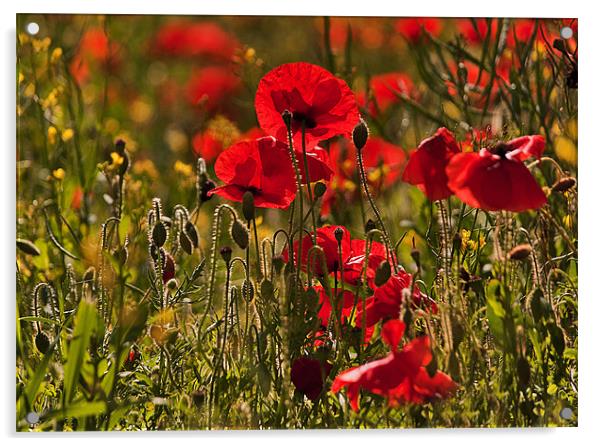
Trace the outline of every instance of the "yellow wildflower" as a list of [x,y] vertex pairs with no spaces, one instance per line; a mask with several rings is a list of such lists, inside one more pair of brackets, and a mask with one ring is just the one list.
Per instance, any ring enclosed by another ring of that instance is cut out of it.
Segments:
[[74,134],[74,133],[73,129],[66,129],[62,131],[61,138],[64,141],[62,142],[67,142],[73,138]]
[[58,180],[63,180],[65,176],[65,172],[64,169],[60,168],[59,168],[53,171],[53,177]]

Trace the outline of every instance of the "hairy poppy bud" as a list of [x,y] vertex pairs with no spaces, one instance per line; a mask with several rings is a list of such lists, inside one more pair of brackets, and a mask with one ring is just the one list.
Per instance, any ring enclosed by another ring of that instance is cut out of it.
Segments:
[[576,179],[572,177],[564,177],[556,182],[552,187],[551,189],[554,193],[555,192],[561,193],[571,189],[571,188],[575,186],[576,182]]
[[231,229],[231,235],[233,239],[240,248],[244,250],[248,247],[249,239],[248,229],[240,222],[241,221],[237,219],[233,221]]
[[337,227],[334,232],[335,239],[336,239],[339,245],[341,244],[344,234],[344,232],[342,228],[341,227]]
[[165,244],[167,237],[167,231],[164,224],[160,221],[154,224],[152,232],[152,238],[153,242],[156,246],[161,247]]
[[187,221],[184,229],[194,248],[197,248],[199,244],[199,239],[198,232],[195,225],[190,221]]
[[375,280],[374,282],[377,287],[384,285],[389,279],[391,275],[391,267],[388,261],[384,260],[378,266],[376,270],[375,276]]
[[191,255],[193,251],[193,248],[192,243],[186,232],[182,231],[179,236],[179,243],[183,250],[189,255]]
[[375,223],[372,219],[368,219],[365,224],[365,232],[366,234],[373,230],[377,228],[376,224]]
[[322,182],[317,182],[314,187],[314,194],[315,198],[319,198],[323,196],[327,189],[326,185]]
[[254,287],[251,281],[245,279],[242,286],[242,294],[248,302],[252,301],[254,297]]
[[164,284],[165,284],[175,277],[175,263],[173,257],[169,253],[165,253],[162,249],[162,257],[164,258],[162,279]]
[[508,254],[509,259],[518,261],[526,259],[530,254],[532,250],[532,249],[531,245],[527,244],[516,245]]
[[360,120],[353,130],[352,134],[352,138],[355,146],[358,150],[362,149],[365,145],[367,141],[369,135],[369,131],[367,126],[364,120],[360,118]]
[[26,254],[34,256],[38,256],[40,255],[40,251],[31,241],[23,239],[17,239],[16,242],[17,246],[20,250]]
[[203,203],[208,201],[213,197],[208,195],[208,193],[216,187],[216,184],[211,180],[207,179],[201,183],[200,194],[199,199],[201,203]]
[[289,127],[290,129],[292,117],[292,113],[288,110],[284,110],[282,113],[282,117],[284,122],[288,129]]
[[225,246],[220,249],[220,254],[222,258],[227,265],[230,263],[232,254],[232,248],[228,246]]
[[48,337],[45,333],[40,331],[41,332],[38,332],[35,338],[35,345],[39,352],[43,354],[49,353],[48,352],[50,348],[50,341]]
[[243,194],[242,203],[242,211],[244,218],[248,221],[253,220],[255,217],[254,197],[251,191],[247,191]]
[[83,283],[92,282],[95,280],[95,274],[96,272],[94,267],[92,266],[85,271],[85,272],[83,276]]

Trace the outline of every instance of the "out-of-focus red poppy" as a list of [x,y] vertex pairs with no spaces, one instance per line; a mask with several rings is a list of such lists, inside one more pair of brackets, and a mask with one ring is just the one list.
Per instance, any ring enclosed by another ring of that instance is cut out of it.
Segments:
[[317,399],[322,391],[325,379],[330,373],[332,366],[330,363],[306,356],[302,356],[294,360],[291,367],[291,380],[297,391],[301,392],[309,399],[313,401]]
[[385,112],[392,105],[399,102],[398,94],[409,96],[415,96],[414,91],[414,84],[410,77],[404,73],[396,72],[388,73],[376,75],[371,78],[369,84],[374,99],[367,104],[365,92],[360,92],[356,94],[358,104],[363,107],[367,107],[370,115],[375,116],[380,112]]
[[209,57],[215,60],[222,60],[226,61],[230,60],[239,44],[235,38],[216,23],[210,22],[201,22],[193,23],[186,21],[179,21],[166,24],[159,29],[152,44],[153,50],[161,54],[180,57],[189,57],[202,56]]
[[220,154],[215,162],[215,172],[217,177],[226,184],[211,190],[208,195],[218,194],[223,197],[234,201],[241,202],[245,192],[249,191],[253,193],[255,206],[269,208],[287,208],[294,199],[296,194],[296,182],[287,147],[272,137],[265,137],[250,141],[238,142]]
[[442,29],[442,22],[440,18],[424,17],[409,17],[407,18],[402,18],[397,20],[395,25],[398,32],[412,43],[417,43],[421,40],[423,31],[425,31],[431,34],[435,37],[439,35]]
[[279,140],[287,143],[287,129],[281,114],[287,109],[292,115],[291,128],[296,149],[301,148],[302,125],[305,125],[305,139],[306,147],[311,148],[320,141],[339,135],[349,135],[359,120],[359,114],[354,95],[345,82],[319,66],[302,62],[281,65],[268,73],[261,79],[256,94],[255,105],[258,121],[262,129]]
[[[368,182],[373,190],[377,193],[384,187],[389,187],[399,180],[406,162],[406,153],[399,147],[390,143],[379,137],[370,137],[362,150],[364,164]],[[356,150],[345,140],[332,142],[329,149],[330,163],[334,172],[332,180],[322,201],[321,214],[325,215],[329,213],[338,196],[342,195],[346,201],[351,202],[357,199],[359,195],[359,190],[357,186],[357,173]]]
[[404,403],[410,403],[419,404],[436,399],[449,397],[458,385],[447,375],[437,370],[431,378],[425,368],[432,360],[429,337],[424,336],[413,339],[400,350],[397,347],[405,328],[404,324],[398,320],[391,320],[385,324],[381,333],[385,342],[391,347],[392,351],[385,357],[345,371],[338,375],[332,384],[331,391],[335,394],[345,387],[351,407],[354,411],[359,411],[359,396],[360,390],[366,390],[372,393],[386,397],[390,406],[394,406]]
[[212,112],[219,108],[234,94],[240,89],[241,85],[240,77],[235,74],[229,69],[222,67],[212,66],[197,69],[191,76],[187,85],[188,101],[194,105],[200,105],[209,112]]
[[[351,246],[351,237],[349,231],[343,226],[328,225],[317,229],[316,234],[316,243],[324,252],[326,267],[327,271],[323,271],[322,262],[318,253],[312,254],[311,260],[313,267],[313,272],[320,275],[340,271],[341,267],[339,257],[339,243],[336,238],[335,232],[339,227],[342,231],[341,248],[341,255],[343,262],[349,257]],[[308,263],[308,253],[313,244],[313,239],[311,235],[307,235],[302,238],[301,252],[302,250],[301,267],[306,272]],[[298,239],[293,244],[293,249],[294,253],[293,257],[297,262],[298,244]],[[281,253],[286,263],[289,259],[288,248]]]
[[[410,288],[412,284],[412,275],[404,271],[400,271],[396,274],[391,276],[385,284],[379,287],[374,286],[373,280],[371,284],[374,289],[374,295],[367,299],[365,312],[366,314],[366,326],[372,326],[382,320],[393,319],[399,319],[404,289]],[[410,305],[415,308],[420,308],[433,313],[437,313],[438,309],[436,302],[423,293],[416,285],[411,296],[412,301]],[[360,327],[363,322],[363,308],[358,307],[357,320]]]
[[71,204],[70,204],[72,209],[78,211],[81,207],[84,195],[83,191],[81,187],[77,186],[74,190],[72,196]]
[[89,78],[91,69],[98,67],[102,68],[106,72],[111,72],[117,69],[121,61],[119,56],[120,48],[117,42],[110,41],[102,28],[90,28],[83,34],[76,52],[69,66],[70,73],[79,84],[85,83]]
[[[486,89],[490,86],[491,75],[488,71],[480,69],[478,65],[469,61],[463,61],[464,74],[460,74],[457,64],[450,63],[449,68],[454,77],[458,79],[463,79],[465,90],[462,94],[466,94],[475,107],[485,107],[487,100]],[[489,104],[492,104],[499,97],[499,86],[500,80],[509,84],[510,72],[513,62],[512,58],[505,57],[501,57],[496,67],[496,78],[491,86],[491,91],[489,95]],[[459,94],[457,87],[454,82],[448,80],[447,84],[449,94],[453,96]]]
[[208,131],[203,131],[194,135],[192,142],[193,152],[199,157],[203,158],[210,163],[214,161],[223,150],[223,144]]
[[456,154],[450,161],[446,169],[449,180],[449,188],[464,202],[473,207],[491,211],[504,210],[519,212],[531,209],[536,209],[544,205],[547,200],[545,194],[528,169],[522,162],[531,157],[540,158],[545,146],[545,140],[540,134],[517,138],[507,142],[501,142],[489,148],[484,148],[477,152]]
[[452,195],[452,191],[448,188],[448,175],[446,171],[446,167],[450,159],[456,154],[461,151],[452,133],[447,129],[442,127],[438,129],[434,135],[422,141],[416,150],[411,153],[409,160],[402,177],[404,181],[417,186],[432,201],[444,199]]

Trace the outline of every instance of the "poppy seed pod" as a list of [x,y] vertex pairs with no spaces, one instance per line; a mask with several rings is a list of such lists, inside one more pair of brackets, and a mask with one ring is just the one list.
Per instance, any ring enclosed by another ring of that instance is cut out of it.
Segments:
[[240,220],[237,219],[233,221],[231,229],[231,234],[232,238],[240,248],[244,250],[248,247],[249,242],[249,238],[248,229],[242,224]]
[[526,259],[530,254],[532,250],[531,245],[527,244],[516,245],[508,254],[509,259],[518,261]]
[[243,194],[242,203],[242,211],[244,218],[248,221],[255,219],[255,212],[254,197],[252,192],[247,191]]
[[376,270],[375,278],[374,282],[377,287],[384,285],[389,279],[391,275],[391,267],[388,261],[384,260],[379,265]]
[[232,248],[228,246],[225,246],[220,249],[220,254],[222,258],[227,265],[230,263],[232,254]]
[[368,140],[369,132],[368,128],[364,120],[360,118],[360,120],[353,130],[352,137],[355,147],[359,150],[363,148]]

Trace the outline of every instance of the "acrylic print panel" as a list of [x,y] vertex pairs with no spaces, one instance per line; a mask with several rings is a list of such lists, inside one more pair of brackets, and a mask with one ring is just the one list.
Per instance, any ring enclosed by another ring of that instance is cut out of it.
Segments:
[[16,429],[22,431],[576,426],[577,420],[577,19],[266,17],[21,15],[17,16],[17,374]]

